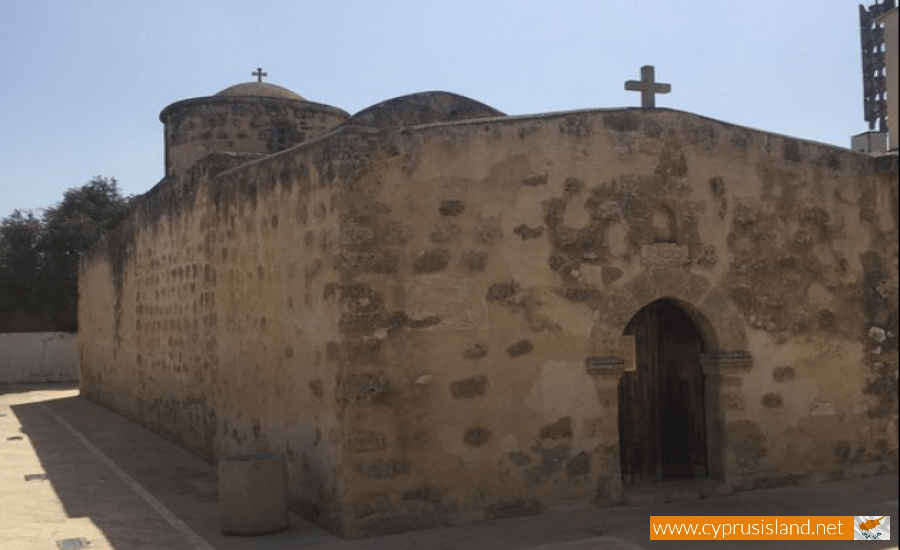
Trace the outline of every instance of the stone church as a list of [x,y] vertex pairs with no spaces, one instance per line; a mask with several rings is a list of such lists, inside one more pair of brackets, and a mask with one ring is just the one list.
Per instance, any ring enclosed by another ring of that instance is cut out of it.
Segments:
[[337,534],[362,536],[580,507],[630,504],[871,475],[898,469],[898,166],[896,154],[873,156],[664,108],[619,108],[514,116],[460,95],[433,91],[391,99],[352,115],[262,81],[235,85],[214,95],[179,101],[163,109],[166,176],[140,200],[130,217],[84,255],[80,284],[81,379],[83,395],[167,437],[210,462],[237,453],[283,453],[287,458],[291,508]]

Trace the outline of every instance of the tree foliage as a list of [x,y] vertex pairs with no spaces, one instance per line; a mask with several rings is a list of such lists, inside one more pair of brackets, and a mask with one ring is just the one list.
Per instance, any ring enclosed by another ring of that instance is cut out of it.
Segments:
[[122,195],[114,178],[97,176],[82,186],[67,190],[61,202],[43,211],[43,216],[17,210],[0,221],[0,331],[55,330],[77,330],[77,288],[78,266],[81,255],[100,237],[124,218],[128,211],[130,199]]

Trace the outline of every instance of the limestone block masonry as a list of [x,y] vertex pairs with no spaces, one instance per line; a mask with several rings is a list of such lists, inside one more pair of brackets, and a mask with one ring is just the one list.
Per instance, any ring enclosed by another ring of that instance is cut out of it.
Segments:
[[[291,509],[344,536],[368,536],[439,525],[619,503],[636,478],[652,483],[659,460],[676,465],[661,478],[708,477],[741,490],[897,471],[898,157],[878,158],[665,109],[611,109],[512,117],[460,96],[430,92],[375,106],[301,145],[236,166],[233,158],[208,154],[151,190],[127,220],[84,255],[80,281],[81,373],[84,395],[170,438],[209,461],[240,453],[284,453]],[[671,423],[685,438],[666,438]],[[664,316],[685,320],[674,328]]]
[[266,155],[281,151],[308,140],[341,123],[348,117],[347,113],[337,108],[309,101],[286,89],[267,83],[247,83],[231,87],[210,97],[188,99],[174,103],[161,112],[160,119],[165,126],[166,154],[166,172],[168,176],[180,175],[202,158],[213,152]]

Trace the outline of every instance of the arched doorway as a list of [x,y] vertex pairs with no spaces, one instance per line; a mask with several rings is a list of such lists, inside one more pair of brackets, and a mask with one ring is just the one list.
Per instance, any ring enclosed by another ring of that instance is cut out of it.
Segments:
[[635,370],[624,374],[618,387],[620,449],[623,483],[632,484],[705,477],[708,473],[706,430],[706,406],[704,398],[704,379],[700,360],[705,346],[700,330],[688,314],[672,300],[660,299],[644,307],[631,320],[623,333],[635,339]]

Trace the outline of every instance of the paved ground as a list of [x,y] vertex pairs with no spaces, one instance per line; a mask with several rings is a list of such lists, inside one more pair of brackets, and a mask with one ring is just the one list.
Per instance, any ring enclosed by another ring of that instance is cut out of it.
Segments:
[[[81,538],[93,549],[238,550],[281,550],[303,548],[321,550],[682,550],[706,547],[718,550],[755,548],[792,549],[897,548],[897,530],[890,543],[868,542],[746,542],[649,541],[649,515],[889,515],[897,517],[898,478],[896,474],[809,486],[756,491],[714,499],[649,507],[589,509],[536,517],[509,519],[459,527],[450,527],[361,540],[341,540],[296,517],[286,532],[260,537],[225,537],[218,533],[214,468],[134,424],[78,397],[78,390],[70,386],[0,386],[0,549],[26,550],[78,549]],[[45,474],[48,479],[24,480],[27,474]]]

